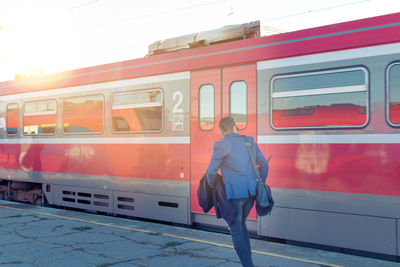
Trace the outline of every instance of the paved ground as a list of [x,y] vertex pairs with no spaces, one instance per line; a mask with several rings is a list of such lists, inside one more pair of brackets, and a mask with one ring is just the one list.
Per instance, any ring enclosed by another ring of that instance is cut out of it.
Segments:
[[[229,235],[215,233],[185,228],[128,219],[40,207],[4,201],[0,201],[0,266],[58,266],[170,266],[214,266],[229,267],[241,266],[238,259],[231,246],[231,240]],[[324,251],[279,244],[258,240],[252,240],[253,260],[257,266],[285,267],[290,266],[308,267],[323,266],[400,266],[396,263]]]

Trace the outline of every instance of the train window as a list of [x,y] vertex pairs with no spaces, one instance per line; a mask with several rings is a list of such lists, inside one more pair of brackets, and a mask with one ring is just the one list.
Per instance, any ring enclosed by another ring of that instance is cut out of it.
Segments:
[[26,135],[54,134],[56,131],[56,123],[57,119],[56,112],[57,105],[56,101],[52,100],[53,101],[43,101],[39,102],[25,103],[24,107],[23,120],[23,133]]
[[387,106],[388,122],[393,126],[400,126],[400,64],[398,63],[391,65],[388,69],[387,80],[388,78],[387,98],[388,96]]
[[312,72],[277,76],[272,79],[271,84],[271,120],[273,128],[279,129],[294,128],[324,128],[347,127],[361,127],[365,126],[368,120],[368,73],[366,69],[361,67],[354,68]]
[[199,90],[199,128],[202,130],[209,130],[213,129],[215,120],[214,115],[214,88],[212,85],[208,84],[206,85],[202,85]]
[[246,127],[247,123],[247,86],[245,82],[243,81],[236,81],[231,84],[230,89],[230,114],[234,119],[238,128],[239,129],[243,129]]
[[18,130],[18,104],[14,103],[7,105],[6,125],[6,130],[7,134],[12,135],[13,135],[17,134]]
[[69,134],[101,133],[103,131],[104,111],[104,99],[102,95],[92,95],[88,96],[65,98],[63,101],[63,125],[64,133]]
[[113,132],[157,132],[161,131],[163,124],[163,94],[161,90],[157,89],[153,90],[141,91],[114,95],[112,107],[112,126]]

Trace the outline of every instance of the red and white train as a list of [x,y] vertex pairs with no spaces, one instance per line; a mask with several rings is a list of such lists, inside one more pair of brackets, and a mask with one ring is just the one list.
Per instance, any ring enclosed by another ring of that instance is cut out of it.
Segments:
[[[2,196],[18,199],[18,194],[36,186],[36,192],[42,192],[49,204],[187,224],[224,225],[211,214],[203,214],[198,204],[196,193],[199,180],[208,166],[214,142],[219,139],[218,122],[221,117],[230,114],[237,120],[240,133],[253,136],[266,156],[272,156],[267,182],[271,185],[276,203],[272,215],[258,218],[252,210],[248,227],[258,235],[376,253],[398,257],[400,253],[400,13],[293,32],[229,42],[49,75],[0,83],[0,172]],[[33,197],[40,198],[39,194],[32,193]],[[200,41],[195,47],[206,44]]]

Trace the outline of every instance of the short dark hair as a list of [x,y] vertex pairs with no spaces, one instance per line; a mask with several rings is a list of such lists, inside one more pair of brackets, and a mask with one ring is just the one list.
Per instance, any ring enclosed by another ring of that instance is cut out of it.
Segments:
[[229,116],[222,118],[219,122],[219,128],[225,133],[232,133],[236,125],[234,119],[230,116]]

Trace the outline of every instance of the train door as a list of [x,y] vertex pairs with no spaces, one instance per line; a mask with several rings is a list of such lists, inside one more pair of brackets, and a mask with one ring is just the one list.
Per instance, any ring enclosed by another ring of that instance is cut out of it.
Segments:
[[[191,75],[191,211],[196,212],[202,212],[197,200],[197,190],[200,179],[207,169],[212,153],[214,143],[222,138],[221,137],[218,126],[219,120],[223,117],[229,115],[233,116],[239,129],[239,133],[256,138],[257,126],[257,105],[256,64],[247,65],[192,72]],[[256,215],[254,208],[249,217],[255,219]]]

